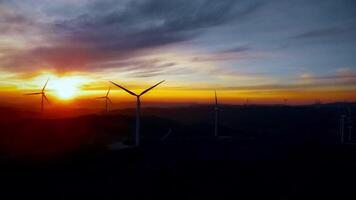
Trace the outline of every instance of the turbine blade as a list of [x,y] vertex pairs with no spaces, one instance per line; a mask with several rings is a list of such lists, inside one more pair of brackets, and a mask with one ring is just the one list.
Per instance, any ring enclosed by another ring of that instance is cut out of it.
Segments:
[[166,80],[164,80],[162,81],[147,89],[140,93],[142,94],[138,95],[140,96],[144,94],[155,87],[164,82]]
[[44,93],[43,95],[44,99],[46,100],[49,105],[50,103],[48,99]]
[[108,96],[111,89],[110,86],[107,92],[106,97]]
[[35,93],[27,93],[23,95],[34,95],[43,94],[41,92],[37,92]]
[[46,87],[49,80],[48,78],[47,80],[43,88],[42,89],[42,93],[44,91]]
[[110,80],[111,83],[124,90],[130,94],[134,96],[139,96],[129,90],[111,81]]
[[114,104],[113,103],[109,97],[106,97],[107,99],[110,103],[110,104]]

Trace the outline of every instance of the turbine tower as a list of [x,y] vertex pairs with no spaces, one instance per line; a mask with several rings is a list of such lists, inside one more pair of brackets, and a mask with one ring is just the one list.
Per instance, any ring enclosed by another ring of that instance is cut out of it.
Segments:
[[245,101],[245,106],[248,106],[249,105],[249,101],[248,97]]
[[346,114],[345,116],[344,114],[340,116],[340,141],[342,145],[344,142],[344,134],[345,126],[345,122]]
[[45,91],[47,84],[49,80],[48,78],[47,80],[41,91],[42,92],[28,93],[24,95],[41,95],[41,110],[42,114],[44,110],[44,99],[46,100],[49,105],[49,101],[45,93]]
[[284,105],[287,105],[288,101],[288,99],[286,98],[283,99]]
[[156,84],[145,90],[139,94],[137,94],[111,81],[110,82],[120,88],[124,90],[128,93],[136,97],[136,122],[135,139],[135,145],[138,146],[139,146],[140,134],[139,136],[140,122],[141,105],[140,98],[141,96],[165,81],[165,80],[162,81]]
[[218,116],[219,110],[217,97],[216,90],[215,91],[215,108],[214,106],[215,114],[215,123],[214,136],[217,137],[218,135]]
[[348,139],[350,143],[352,140],[352,121],[351,114],[351,110],[352,109],[348,108],[348,118],[347,116],[348,119],[347,124],[348,122],[349,135],[348,133],[349,138]]
[[106,96],[99,97],[96,99],[105,99],[105,111],[108,112],[108,103],[109,101],[112,105],[113,104],[111,100],[108,96],[111,89],[109,86],[108,92],[107,90]]

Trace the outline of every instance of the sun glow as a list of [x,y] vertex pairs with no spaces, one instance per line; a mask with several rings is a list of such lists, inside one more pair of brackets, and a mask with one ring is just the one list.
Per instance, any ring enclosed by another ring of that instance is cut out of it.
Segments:
[[50,80],[49,87],[48,89],[52,90],[58,98],[63,99],[71,99],[75,97],[78,93],[80,91],[80,87],[83,82],[83,81],[81,78],[77,77],[61,77]]

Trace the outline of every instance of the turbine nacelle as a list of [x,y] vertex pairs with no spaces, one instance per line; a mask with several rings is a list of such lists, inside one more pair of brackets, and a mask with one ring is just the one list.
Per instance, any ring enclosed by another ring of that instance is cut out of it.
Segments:
[[42,92],[28,93],[24,95],[41,95],[41,110],[43,113],[43,108],[44,108],[43,104],[43,100],[44,98],[49,105],[50,103],[45,93],[45,91],[47,84],[49,80],[48,78],[47,80],[41,91]]
[[108,111],[108,101],[110,104],[114,104],[113,103],[109,97],[108,98],[111,89],[109,86],[108,92],[107,90],[106,96],[104,96],[96,98],[97,99],[105,99],[105,109],[107,113]]
[[157,86],[165,81],[165,80],[162,81],[148,88],[139,94],[137,94],[133,92],[118,84],[111,81],[110,82],[118,87],[122,89],[131,95],[136,97],[136,123],[135,140],[135,145],[138,146],[139,146],[140,137],[139,133],[140,125],[140,118],[141,106],[140,97]]

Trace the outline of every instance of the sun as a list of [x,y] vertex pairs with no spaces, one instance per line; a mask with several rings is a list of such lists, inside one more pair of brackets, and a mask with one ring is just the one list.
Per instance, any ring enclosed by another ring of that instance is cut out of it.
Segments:
[[75,97],[80,88],[79,87],[81,82],[82,82],[80,78],[74,77],[60,77],[53,80],[50,80],[50,89],[53,90],[56,96],[61,99],[71,99]]

